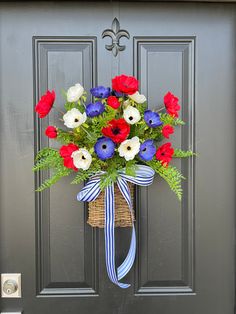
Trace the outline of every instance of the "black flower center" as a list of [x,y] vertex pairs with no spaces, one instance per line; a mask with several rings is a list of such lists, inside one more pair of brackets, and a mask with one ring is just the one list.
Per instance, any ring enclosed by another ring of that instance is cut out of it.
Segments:
[[131,147],[129,146],[127,146],[127,150],[131,150]]
[[120,133],[120,129],[117,127],[115,128],[113,128],[112,131],[114,135],[118,135]]
[[79,122],[79,119],[75,118],[74,122]]
[[102,146],[102,149],[106,149],[107,147],[106,143],[105,145],[104,143]]
[[83,155],[82,158],[83,160],[87,160],[86,159]]
[[163,152],[162,151],[161,156],[165,156],[165,153]]
[[152,124],[154,122],[151,120],[149,120],[149,123]]
[[144,152],[148,149],[146,147],[142,150]]
[[129,120],[132,121],[133,119],[132,115],[131,117],[130,115]]

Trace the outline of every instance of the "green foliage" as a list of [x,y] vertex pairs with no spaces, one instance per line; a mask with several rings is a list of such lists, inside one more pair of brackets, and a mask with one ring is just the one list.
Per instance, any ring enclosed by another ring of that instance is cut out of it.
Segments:
[[112,120],[113,119],[115,119],[117,114],[118,114],[118,111],[109,106],[107,106],[106,109],[106,111],[102,114],[100,116],[96,117],[93,118],[93,123],[90,125],[92,129],[95,133],[99,133],[101,136],[101,129],[104,127],[108,126],[108,122]]
[[86,180],[90,177],[90,173],[89,171],[82,170],[78,171],[78,172],[76,176],[71,183],[72,184],[79,184]]
[[174,153],[173,157],[181,158],[190,157],[196,155],[196,154],[191,151],[192,150],[184,151],[180,149],[174,149]]
[[66,110],[67,111],[71,110],[71,109],[76,107],[76,104],[74,103],[66,102],[64,106]]
[[73,143],[75,139],[75,137],[73,133],[74,132],[67,132],[61,129],[57,129],[57,140],[63,144],[66,144]]
[[147,108],[147,103],[145,102],[146,103],[139,104],[135,103],[134,107],[135,106],[139,111],[142,116]]
[[67,168],[63,166],[63,160],[58,151],[52,148],[47,147],[43,149],[37,154],[36,159],[36,163],[32,170],[36,171],[50,169],[54,170],[53,171],[53,175],[42,183],[40,187],[38,187],[36,191],[42,191],[47,188],[56,183],[61,178],[70,174],[72,170]]
[[159,113],[161,121],[165,124],[169,124],[174,126],[179,125],[184,125],[185,123],[184,121],[178,118],[175,118],[166,113]]
[[60,166],[55,169],[53,175],[49,178],[44,181],[41,185],[41,186],[36,189],[36,191],[40,192],[47,188],[51,187],[53,185],[63,177],[67,176],[71,173],[71,169],[64,167]]
[[101,171],[101,166],[98,164],[95,163],[90,165],[92,166],[87,170],[82,170],[80,169],[76,175],[76,176],[71,183],[72,184],[79,184],[86,180],[93,175],[100,171]]
[[64,163],[63,162],[62,158],[57,150],[52,148],[46,147],[39,152],[36,157],[36,162],[34,168],[33,166],[33,171],[35,171],[52,168],[57,168],[59,164],[60,165]]
[[137,161],[135,159],[133,160],[127,161],[125,168],[126,174],[127,175],[131,176],[135,176],[136,170],[136,165]]
[[108,171],[101,176],[100,186],[101,190],[103,190],[107,187],[113,183],[115,183],[117,179],[118,173],[117,169],[113,168],[114,169],[110,168],[109,167]]
[[146,163],[146,164],[153,168],[168,184],[171,190],[176,194],[177,198],[181,201],[183,191],[181,185],[181,180],[184,179],[185,179],[182,175],[175,167],[171,167],[170,165],[167,167],[162,166],[162,164],[158,161],[153,161],[155,160],[147,162]]

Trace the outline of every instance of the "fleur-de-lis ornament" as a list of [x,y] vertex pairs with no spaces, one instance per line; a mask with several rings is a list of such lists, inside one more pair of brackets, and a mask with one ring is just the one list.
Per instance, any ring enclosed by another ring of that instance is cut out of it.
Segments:
[[107,50],[112,51],[112,52],[115,57],[117,56],[119,51],[124,51],[126,47],[125,45],[120,45],[119,40],[120,42],[120,38],[125,37],[128,39],[130,38],[130,35],[126,30],[120,29],[120,24],[117,18],[114,18],[111,29],[107,29],[103,31],[102,36],[102,38],[107,37],[107,36],[112,38],[112,43],[111,45],[107,45],[105,46]]

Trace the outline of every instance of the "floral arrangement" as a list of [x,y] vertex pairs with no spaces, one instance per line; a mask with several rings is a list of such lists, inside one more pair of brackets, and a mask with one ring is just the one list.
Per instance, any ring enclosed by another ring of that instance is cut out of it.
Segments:
[[[173,148],[170,142],[162,143],[163,140],[168,139],[174,132],[174,127],[185,124],[178,116],[180,107],[178,98],[169,91],[164,97],[164,104],[166,112],[158,112],[154,110],[147,109],[146,97],[139,93],[139,83],[136,77],[122,75],[112,78],[112,88],[101,86],[91,88],[90,92],[92,96],[93,102],[87,102],[87,94],[83,87],[79,84],[70,87],[66,93],[65,112],[60,112],[66,129],[55,126],[48,126],[45,131],[46,136],[63,144],[59,150],[47,147],[38,152],[34,169],[35,171],[49,168],[53,170],[53,175],[39,186],[37,191],[42,191],[55,183],[62,177],[74,174],[73,184],[78,184],[88,179],[96,173],[102,173],[100,184],[101,191],[116,181],[120,170],[124,168],[127,175],[135,176],[136,165],[141,164],[149,166],[166,181],[180,201],[182,195],[181,182],[183,177],[177,169],[170,165],[172,158],[179,158],[193,156],[192,150],[184,151],[180,149]],[[41,98],[35,108],[40,119],[47,116],[52,108],[56,108],[54,104],[56,95],[54,91],[48,91]]]
[[[106,264],[108,276],[112,282],[121,288],[128,288],[130,284],[119,282],[130,270],[135,260],[136,240],[132,207],[132,198],[128,182],[142,186],[146,186],[152,184],[155,173],[159,174],[167,182],[180,201],[182,196],[181,181],[183,177],[179,170],[170,165],[173,158],[189,157],[193,155],[192,150],[184,151],[180,149],[173,148],[171,142],[161,142],[173,135],[175,126],[185,124],[178,116],[180,107],[178,98],[169,91],[164,97],[165,112],[158,112],[154,110],[147,109],[146,97],[139,93],[139,83],[136,77],[122,75],[112,78],[112,88],[101,86],[91,88],[92,102],[87,101],[87,93],[80,84],[76,84],[68,89],[66,93],[65,112],[59,111],[66,129],[55,126],[48,126],[45,131],[47,137],[61,142],[62,146],[58,149],[47,147],[39,151],[37,155],[34,170],[53,169],[53,174],[38,187],[38,191],[42,191],[55,183],[62,177],[74,174],[72,183],[77,184],[87,180],[87,184],[82,189],[77,196],[78,200],[92,202],[97,199],[101,191],[105,190],[102,207],[104,227]],[[130,248],[124,261],[116,270],[115,259],[115,244],[114,232],[115,222],[116,206],[115,201],[118,197],[114,189],[115,182],[126,205],[121,205],[122,211],[128,203],[128,212],[131,216],[132,234]],[[41,98],[35,108],[40,118],[46,117],[54,106],[55,96],[55,91],[48,91]]]

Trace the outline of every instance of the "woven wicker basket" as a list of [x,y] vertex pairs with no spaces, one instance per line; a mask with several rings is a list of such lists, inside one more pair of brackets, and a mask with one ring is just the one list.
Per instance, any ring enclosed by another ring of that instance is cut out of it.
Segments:
[[[132,222],[135,220],[134,212],[132,209],[133,217],[132,216],[130,210],[126,201],[120,191],[117,185],[115,184],[114,192],[115,196],[115,227],[128,227],[132,226]],[[89,202],[88,211],[88,218],[87,223],[93,227],[105,228],[104,227],[105,214],[104,211],[104,200],[105,192],[101,192],[95,201],[91,202]],[[131,192],[132,205],[134,202],[134,185],[130,183],[129,182],[130,194]]]

